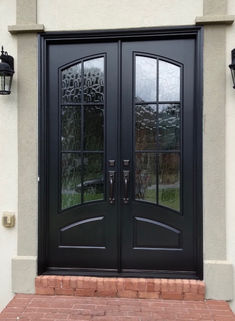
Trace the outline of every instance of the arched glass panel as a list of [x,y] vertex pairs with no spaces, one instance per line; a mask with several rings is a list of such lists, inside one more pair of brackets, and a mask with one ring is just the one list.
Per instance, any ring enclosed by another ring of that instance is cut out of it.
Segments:
[[145,201],[163,206],[180,212],[180,162],[181,156],[180,152],[181,138],[180,118],[181,112],[180,89],[180,67],[157,58],[135,55],[135,108],[134,106],[135,113],[135,199],[141,201]]
[[166,102],[175,101],[179,101],[180,99],[180,67],[173,64],[165,61],[159,60],[159,101],[168,101]]
[[88,60],[84,62],[84,102],[88,102],[92,103],[103,102],[104,98],[104,63],[103,58],[98,58],[94,59]]
[[87,202],[104,199],[104,133],[104,57],[97,58],[82,60],[73,66],[63,70],[61,74],[62,81],[61,88],[61,210]]
[[141,56],[136,56],[136,102],[146,102],[156,101],[156,95],[157,73],[156,75],[157,67],[157,59]]
[[81,101],[81,92],[82,88],[81,84],[82,80],[81,69],[81,63],[79,63],[75,65],[64,70],[63,69],[62,76],[62,102],[63,104],[70,103],[80,103]]

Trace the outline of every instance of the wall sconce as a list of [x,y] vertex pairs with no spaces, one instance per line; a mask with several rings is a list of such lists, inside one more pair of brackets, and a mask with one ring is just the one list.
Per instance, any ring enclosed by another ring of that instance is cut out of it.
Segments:
[[233,87],[235,90],[235,50],[234,48],[231,52],[231,62],[233,62],[229,65],[229,69],[230,67],[233,83]]
[[0,94],[3,95],[7,95],[11,93],[11,88],[12,80],[14,72],[14,58],[11,56],[6,52],[5,53],[2,45],[2,48],[0,58]]

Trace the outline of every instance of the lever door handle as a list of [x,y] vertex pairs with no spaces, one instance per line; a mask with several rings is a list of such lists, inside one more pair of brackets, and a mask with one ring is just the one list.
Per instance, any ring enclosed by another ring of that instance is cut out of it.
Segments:
[[115,200],[114,193],[114,187],[115,175],[115,171],[111,171],[107,172],[109,173],[109,202],[110,204],[114,204]]
[[124,170],[123,172],[124,188],[124,199],[123,197],[124,204],[128,204],[129,200],[128,193],[129,181],[130,171],[128,170]]

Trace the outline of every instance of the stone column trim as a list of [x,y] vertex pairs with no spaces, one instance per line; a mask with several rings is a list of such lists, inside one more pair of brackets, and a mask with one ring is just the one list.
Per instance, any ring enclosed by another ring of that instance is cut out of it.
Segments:
[[199,16],[195,18],[195,24],[198,25],[219,25],[217,24],[224,25],[230,25],[234,23],[235,17],[234,15],[202,15],[204,16]]
[[21,24],[17,25],[9,25],[8,27],[8,31],[12,34],[26,33],[30,33],[35,32],[35,33],[39,32],[43,32],[44,30],[44,25],[42,24],[28,24],[24,25]]

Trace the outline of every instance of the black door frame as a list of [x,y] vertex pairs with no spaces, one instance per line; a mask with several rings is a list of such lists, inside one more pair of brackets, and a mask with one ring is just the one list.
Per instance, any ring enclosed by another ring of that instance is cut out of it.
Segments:
[[[147,40],[180,39],[195,39],[196,48],[195,51],[195,85],[194,118],[195,122],[194,135],[194,150],[196,157],[194,161],[194,174],[195,180],[194,192],[195,206],[194,210],[195,228],[195,234],[198,235],[196,247],[197,269],[196,274],[193,278],[203,279],[203,231],[202,220],[203,216],[202,207],[202,115],[203,71],[202,67],[203,47],[203,31],[202,27],[194,26],[184,26],[186,27],[153,28],[106,30],[85,31],[77,32],[48,32],[39,34],[38,41],[39,85],[38,100],[39,110],[39,121],[38,125],[39,131],[39,166],[38,170],[39,182],[38,188],[39,192],[38,206],[39,210],[38,223],[38,274],[48,273],[47,268],[47,238],[48,234],[47,213],[48,204],[47,193],[47,177],[48,166],[46,157],[48,149],[48,137],[47,126],[48,122],[47,111],[47,99],[46,95],[47,81],[46,75],[47,59],[47,49],[49,44],[53,44],[60,43],[60,44],[99,41],[124,40]],[[187,275],[178,274],[174,272],[167,277],[180,278],[188,278]],[[58,271],[52,274],[66,274],[62,271]],[[122,277],[129,276],[138,276],[135,274],[129,275],[121,274]],[[156,277],[156,275],[148,275],[148,277]],[[138,274],[139,278],[144,275]],[[158,276],[164,277],[162,274]]]

